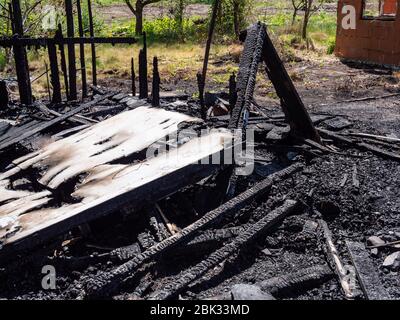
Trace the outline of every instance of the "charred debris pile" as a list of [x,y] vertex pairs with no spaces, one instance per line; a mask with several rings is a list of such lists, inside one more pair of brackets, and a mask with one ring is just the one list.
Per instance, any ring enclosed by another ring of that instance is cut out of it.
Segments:
[[[88,86],[81,55],[82,102],[78,98],[74,46],[89,44],[95,52],[95,43],[135,43],[135,38],[76,38],[73,32],[72,1],[66,0],[68,35],[64,38],[60,30],[53,39],[32,39],[23,37],[18,0],[12,0],[15,37],[0,40],[0,46],[13,46],[21,103],[9,100],[6,81],[1,81],[0,92],[1,107],[0,134],[1,169],[0,178],[0,298],[48,298],[83,299],[98,298],[129,299],[279,299],[290,298],[387,299],[396,298],[396,290],[385,276],[400,269],[400,232],[386,229],[371,236],[367,226],[375,222],[373,213],[351,218],[344,213],[359,205],[365,178],[356,164],[369,158],[395,165],[400,159],[400,139],[351,131],[352,122],[343,115],[308,113],[268,35],[264,24],[252,25],[243,35],[244,46],[237,78],[233,75],[229,82],[229,92],[220,95],[204,94],[208,57],[206,52],[204,71],[198,75],[199,100],[177,92],[161,92],[156,57],[153,61],[151,93],[148,86],[146,39],[139,55],[139,86],[136,94],[135,69],[132,62],[132,87],[130,93],[114,92],[97,86],[95,76]],[[33,101],[25,49],[30,46],[47,47],[50,62],[51,102]],[[257,73],[260,69],[267,74],[280,99],[282,111],[259,106],[253,97]],[[238,130],[248,143],[248,128],[254,132],[254,139],[246,147],[255,150],[238,159],[217,163],[204,161],[234,148],[232,138]],[[57,276],[56,288],[48,290],[42,288],[42,268],[46,265],[54,266]],[[167,148],[152,157],[148,157],[149,151],[164,138]],[[197,132],[209,128],[207,136],[174,134],[188,129]],[[247,176],[238,173],[250,159],[255,167]],[[61,89],[59,68],[64,76],[65,98]],[[213,31],[212,22],[208,44],[208,53]],[[69,56],[67,67],[64,46]]]

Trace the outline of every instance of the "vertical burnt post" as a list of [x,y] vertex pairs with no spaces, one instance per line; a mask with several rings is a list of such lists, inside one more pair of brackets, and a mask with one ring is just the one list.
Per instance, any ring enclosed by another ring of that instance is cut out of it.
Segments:
[[67,23],[67,35],[68,39],[67,43],[68,51],[68,60],[69,82],[69,100],[77,100],[76,74],[77,70],[76,71],[75,52],[75,46],[72,40],[74,36],[73,6],[72,0],[65,0],[66,19]]
[[204,101],[204,86],[202,74],[199,71],[196,76],[197,76],[197,81],[199,93],[199,97],[201,110],[201,115],[202,119],[206,120],[206,111]]
[[6,82],[3,80],[1,80],[0,83],[0,110],[6,109],[9,103],[9,97]]
[[146,34],[144,31],[143,36],[143,49],[140,50],[139,55],[139,98],[142,99],[148,98],[148,81],[147,77],[148,73],[147,68],[147,45]]
[[132,56],[131,61],[131,83],[132,95],[135,96],[136,96],[136,88],[135,79],[135,75],[134,60]]
[[236,76],[234,72],[230,77],[229,80],[229,104],[230,110],[233,110],[234,106],[235,107],[237,99],[236,82]]
[[158,68],[158,59],[159,58],[155,57],[153,59],[153,71],[152,90],[152,106],[154,107],[158,107],[160,104],[160,78]]
[[[80,63],[82,82],[82,98],[88,97],[87,96],[87,89],[86,68],[85,59],[84,44],[80,43]],[[77,0],[76,3],[77,4],[78,22],[79,37],[83,38],[84,36],[83,25],[82,16],[81,1]]]
[[51,101],[50,83],[49,76],[49,71],[47,63],[45,62],[46,78],[47,89],[48,93],[49,101]]
[[[220,0],[214,0],[214,4],[213,6],[209,29],[208,36],[206,44],[205,54],[203,63],[203,67],[201,75],[202,79],[200,80],[197,76],[197,80],[199,87],[199,96],[201,107],[203,109],[205,108],[204,103],[204,95],[206,79],[209,57],[211,46],[213,36],[218,12],[220,3]],[[203,110],[202,111],[202,114],[205,118],[206,112],[207,111]]]
[[68,96],[69,98],[69,91],[68,74],[67,70],[65,52],[63,42],[63,37],[61,24],[58,24],[58,29],[55,36],[59,44],[60,57],[61,69],[63,73],[64,83],[67,98]]
[[[16,70],[18,84],[21,103],[27,105],[32,104],[32,94],[29,71],[27,55],[25,48],[17,43],[12,46],[13,48]],[[20,4],[19,0],[12,0],[12,22],[14,34],[19,38],[23,37],[23,21],[22,17]]]
[[53,103],[57,103],[61,102],[62,99],[61,94],[61,89],[59,76],[58,63],[56,48],[55,44],[54,39],[49,39],[47,44],[49,63],[50,61],[50,69],[51,73],[50,77],[53,90],[53,94],[51,100]]
[[[91,46],[92,66],[92,82],[94,86],[97,86],[97,74],[96,55],[96,51],[95,44],[91,42]],[[91,38],[95,37],[94,36],[94,31],[93,18],[92,11],[91,0],[88,0],[88,7],[89,27],[89,33]]]

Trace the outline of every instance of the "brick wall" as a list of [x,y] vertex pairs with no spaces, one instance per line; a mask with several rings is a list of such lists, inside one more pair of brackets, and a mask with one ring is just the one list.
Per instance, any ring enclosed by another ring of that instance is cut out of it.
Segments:
[[[393,13],[394,8],[398,11],[396,17],[380,17],[373,19],[369,19],[363,18],[363,0],[338,0],[338,21],[336,45],[335,53],[338,57],[367,62],[400,66],[400,0],[387,0],[383,7],[384,13]],[[342,9],[344,5],[353,5],[356,9],[356,29],[351,29],[345,30],[342,26],[342,17],[343,19]],[[395,2],[393,1],[397,1],[397,7]]]

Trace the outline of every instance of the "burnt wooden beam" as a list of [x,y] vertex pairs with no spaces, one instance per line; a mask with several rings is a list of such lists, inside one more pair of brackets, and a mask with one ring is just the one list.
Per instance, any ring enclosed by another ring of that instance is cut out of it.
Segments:
[[283,205],[272,211],[251,226],[232,241],[209,255],[207,258],[196,265],[183,272],[173,281],[168,283],[161,289],[150,295],[150,299],[161,300],[170,299],[175,297],[182,292],[193,282],[197,280],[209,270],[215,267],[220,263],[232,256],[247,244],[263,234],[267,233],[269,231],[275,226],[283,221],[288,216],[294,213],[298,206],[298,202],[293,200],[286,200]]
[[51,82],[53,90],[53,93],[51,101],[54,103],[58,103],[62,101],[61,90],[60,80],[59,76],[58,61],[57,55],[56,46],[54,42],[49,41],[48,44],[48,55],[50,64],[51,76]]
[[148,98],[148,84],[147,73],[147,58],[145,49],[141,49],[139,52],[139,99],[143,99]]
[[126,277],[131,276],[145,263],[156,258],[180,244],[185,243],[193,239],[199,231],[219,222],[224,218],[231,216],[239,210],[250,204],[254,200],[266,194],[273,184],[302,169],[302,165],[297,163],[271,175],[251,188],[217,208],[207,213],[200,219],[183,229],[178,233],[167,239],[158,243],[120,266],[108,272],[103,272],[95,277],[86,279],[85,288],[86,286],[86,293],[90,296],[97,296],[105,293],[109,294],[118,288],[121,283]]
[[157,57],[154,57],[153,60],[153,71],[152,90],[152,106],[154,107],[158,107],[160,104],[160,78],[158,68],[158,61]]
[[8,107],[9,101],[9,96],[6,83],[4,80],[1,80],[0,83],[0,111],[5,109]]
[[[86,68],[85,57],[84,44],[82,43],[79,44],[80,50],[80,65],[81,69],[82,85],[82,98],[88,97],[87,96],[87,89]],[[77,0],[76,3],[77,7],[78,19],[78,23],[79,37],[82,38],[84,37],[83,24],[82,17],[81,0]]]
[[133,37],[92,37],[88,38],[84,37],[64,37],[59,39],[53,40],[50,38],[4,38],[0,39],[0,46],[5,47],[11,47],[14,45],[41,47],[46,47],[49,41],[55,41],[56,46],[57,45],[61,44],[65,45],[70,43],[75,44],[110,44],[114,45],[119,44],[133,44],[137,43],[137,39]]
[[291,128],[293,134],[305,138],[310,139],[316,142],[321,143],[320,137],[314,126],[308,113],[290,77],[271,40],[266,30],[266,26],[259,23],[261,30],[263,28],[264,40],[262,48],[262,59],[266,66],[266,72],[274,87],[278,96],[281,100],[281,104],[286,118]]
[[[77,100],[77,93],[76,72],[77,74],[76,66],[75,47],[73,42],[67,42],[68,54],[68,60],[69,82],[69,95],[68,100]],[[74,37],[74,28],[73,9],[73,5],[72,0],[65,0],[65,9],[67,25],[67,35],[70,39]]]
[[247,35],[239,65],[239,70],[237,80],[236,93],[237,91],[237,100],[235,106],[232,111],[232,115],[228,127],[232,129],[242,128],[243,120],[243,113],[250,108],[253,98],[258,67],[262,57],[262,48],[266,33],[265,28],[263,28],[261,22],[250,27],[247,31]]
[[302,292],[321,285],[334,277],[334,274],[328,265],[324,264],[325,265],[318,265],[302,269],[283,275],[278,276],[256,283],[262,290],[268,292],[277,298],[292,297]]
[[[19,91],[20,99],[22,104],[28,105],[32,104],[32,92],[31,87],[29,70],[26,49],[21,45],[16,42],[13,46],[13,50],[16,70]],[[14,35],[18,37],[23,37],[24,32],[23,29],[23,21],[20,4],[20,0],[12,0],[12,22],[14,31]]]
[[[96,55],[96,50],[95,43],[91,43],[91,47],[92,67],[92,82],[93,86],[97,86],[97,74]],[[93,18],[91,0],[87,0],[88,6],[89,29],[89,34],[91,38],[94,38],[94,29]]]
[[65,92],[66,90],[66,95],[68,98],[69,94],[69,88],[68,75],[66,63],[66,58],[65,54],[64,45],[62,41],[63,40],[63,36],[61,24],[59,24],[56,33],[55,38],[56,38],[58,42],[58,46],[60,53],[60,57],[61,69],[63,73]]
[[354,242],[346,240],[346,245],[355,268],[358,279],[362,290],[367,300],[389,300],[392,298],[385,289],[377,271],[376,267],[373,263],[363,243]]

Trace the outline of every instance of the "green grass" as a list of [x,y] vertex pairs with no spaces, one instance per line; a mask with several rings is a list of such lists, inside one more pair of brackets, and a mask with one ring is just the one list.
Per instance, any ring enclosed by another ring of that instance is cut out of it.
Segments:
[[[165,17],[152,20],[144,20],[143,28],[146,33],[148,41],[151,43],[156,42],[165,43],[188,42],[198,43],[206,38],[208,24],[203,22],[199,22],[198,18],[194,17],[188,19],[184,19],[183,24],[183,33],[180,32],[177,23],[175,19],[168,17]],[[101,32],[103,36],[113,36],[117,37],[130,36],[135,36],[135,20],[129,20],[129,21],[113,23],[111,26],[104,26]]]

